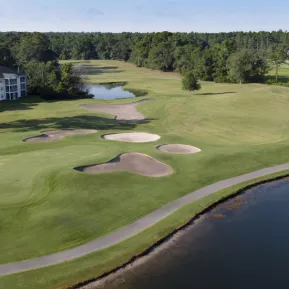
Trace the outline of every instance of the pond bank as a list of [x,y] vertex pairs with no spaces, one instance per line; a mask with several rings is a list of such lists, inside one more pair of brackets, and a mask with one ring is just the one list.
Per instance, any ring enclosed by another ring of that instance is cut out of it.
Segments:
[[[90,280],[69,288],[70,289],[89,289],[108,288],[104,286],[110,282],[115,280],[123,274],[129,270],[133,270],[134,269],[155,257],[158,252],[171,246],[175,240],[182,237],[182,234],[186,232],[189,228],[193,227],[192,225],[200,224],[203,218],[214,210],[219,206],[226,203],[231,200],[235,200],[236,198],[245,194],[246,193],[251,193],[251,189],[257,189],[265,184],[271,183],[275,183],[276,181],[285,180],[289,175],[288,173],[283,175],[274,177],[275,176],[268,176],[268,178],[246,186],[223,198],[217,201],[209,206],[199,213],[197,214],[182,226],[176,229],[168,235],[166,237],[162,238],[140,254],[131,259],[130,261],[108,272],[97,278]],[[242,204],[235,205],[237,206],[232,206],[232,210],[238,209]],[[123,281],[121,277],[120,283]]]

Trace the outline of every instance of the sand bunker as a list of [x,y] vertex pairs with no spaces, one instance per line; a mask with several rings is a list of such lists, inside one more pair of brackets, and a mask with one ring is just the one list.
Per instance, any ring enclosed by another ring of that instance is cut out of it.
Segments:
[[143,115],[139,112],[138,112],[136,108],[138,104],[148,102],[155,101],[152,99],[145,99],[143,100],[126,104],[91,104],[81,105],[82,108],[84,108],[95,111],[111,114],[115,115],[117,120],[141,120],[145,119]]
[[168,175],[173,173],[173,169],[170,167],[154,159],[147,155],[139,153],[125,153],[106,163],[89,166],[76,168],[74,169],[87,173],[102,173],[118,171],[126,171],[144,176],[153,177],[160,177]]
[[25,139],[24,138],[24,142],[47,142],[56,141],[61,139],[67,136],[78,135],[92,134],[97,133],[97,130],[89,130],[80,129],[76,130],[64,130],[46,131],[42,133],[44,134],[41,135]]
[[201,151],[200,149],[193,146],[180,144],[166,144],[168,145],[164,145],[157,147],[158,150],[172,154],[190,154],[197,153]]
[[160,136],[158,135],[147,133],[137,132],[133,132],[135,133],[127,133],[113,134],[103,135],[102,137],[107,140],[111,140],[115,141],[126,142],[141,143],[152,142],[156,141],[160,139]]

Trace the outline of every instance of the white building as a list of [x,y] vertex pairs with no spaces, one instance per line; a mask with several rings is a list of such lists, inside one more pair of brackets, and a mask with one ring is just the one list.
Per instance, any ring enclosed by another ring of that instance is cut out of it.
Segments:
[[14,100],[26,95],[27,89],[27,77],[23,74],[15,71],[9,68],[4,66],[0,66],[0,101],[3,100]]

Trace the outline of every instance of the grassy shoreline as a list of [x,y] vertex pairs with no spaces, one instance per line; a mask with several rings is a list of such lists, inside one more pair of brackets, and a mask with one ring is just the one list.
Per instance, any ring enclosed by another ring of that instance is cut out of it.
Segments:
[[76,260],[36,270],[0,277],[0,284],[3,288],[20,289],[36,289],[40,288],[45,289],[75,289],[96,281],[115,273],[120,269],[128,264],[131,264],[144,256],[156,245],[162,245],[167,237],[173,235],[179,231],[193,224],[196,219],[219,204],[237,196],[243,193],[249,189],[258,185],[287,177],[289,174],[289,170],[258,178],[254,180],[239,184],[224,190],[218,192],[186,206],[155,225],[137,235],[103,251],[97,252]]
[[[184,223],[175,228],[172,232],[166,235],[139,254],[133,257],[127,262],[95,278],[83,281],[79,283],[68,288],[69,289],[80,289],[85,287],[86,285],[95,286],[95,288],[99,288],[103,283],[109,282],[110,278],[117,278],[122,271],[131,266],[138,266],[142,261],[145,257],[149,257],[155,251],[166,245],[170,246],[171,238],[175,237],[179,233],[186,230],[202,217],[211,211],[219,205],[224,203],[237,197],[245,193],[251,189],[267,183],[274,182],[281,180],[289,176],[289,170],[287,170],[285,175],[283,175],[284,172],[269,175],[265,177],[259,178],[255,180],[243,183],[221,191],[215,194],[219,194],[228,190],[228,192],[235,188],[231,194],[224,194],[220,199],[216,199],[214,202],[210,203],[199,212],[196,212],[194,216]],[[181,211],[187,207],[191,208],[193,204],[190,204],[179,210]],[[237,187],[241,186],[238,190],[237,188]]]

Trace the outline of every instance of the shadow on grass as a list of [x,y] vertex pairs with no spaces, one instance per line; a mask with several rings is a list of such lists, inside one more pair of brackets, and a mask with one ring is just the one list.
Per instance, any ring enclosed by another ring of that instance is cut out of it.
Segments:
[[101,82],[94,84],[96,85],[103,86],[109,88],[121,87],[125,86],[129,84],[129,82],[125,81],[121,81],[123,82]]
[[23,119],[11,122],[4,123],[0,123],[0,129],[12,129],[18,132],[26,131],[31,130],[43,130],[60,129],[58,130],[67,129],[85,129],[108,130],[127,130],[135,128],[139,125],[148,123],[154,119],[137,120],[125,121],[94,116],[78,115],[80,116],[66,117],[60,118],[52,117],[54,118],[34,119],[29,120]]
[[230,94],[234,94],[237,92],[220,92],[218,93],[198,93],[197,95],[209,96],[212,95],[221,95]]
[[87,71],[86,70],[86,75],[97,75],[104,74],[119,73],[124,72],[124,70],[110,69],[102,69],[94,68],[96,69],[91,69]]
[[91,99],[91,96],[83,97],[69,97],[69,96],[64,98],[62,97],[56,97],[53,99],[52,97],[48,99],[45,98],[38,95],[30,95],[23,97],[16,100],[10,100],[0,101],[0,113],[3,112],[8,111],[29,110],[34,108],[40,103],[53,103],[61,101],[73,101],[81,99]]
[[117,66],[100,66],[92,64],[81,64],[81,63],[78,65],[88,71],[90,70],[99,69],[108,70],[115,69],[113,70],[120,68]]
[[29,96],[25,97],[24,97],[17,100],[5,100],[0,102],[0,113],[2,112],[9,111],[28,110],[33,109],[36,105],[37,107],[38,103],[43,101],[39,96],[38,98],[34,97],[30,98]]
[[105,66],[89,65],[85,65],[86,64],[78,66],[83,69],[83,74],[86,75],[96,75],[112,73],[119,73],[124,72],[124,70],[120,70],[119,67],[115,66]]
[[120,67],[114,66],[96,66],[95,69],[100,70],[116,70]]
[[92,62],[89,60],[80,60],[82,61],[74,60],[68,60],[67,62],[75,64],[90,63]]

